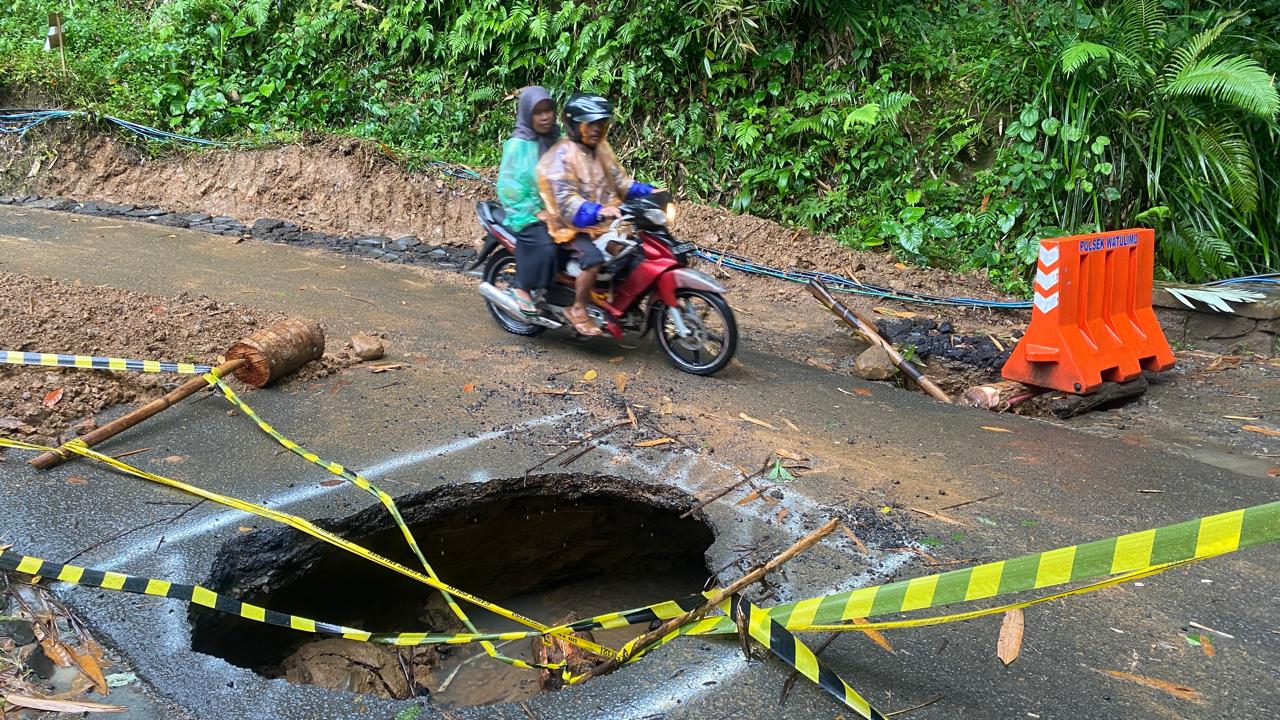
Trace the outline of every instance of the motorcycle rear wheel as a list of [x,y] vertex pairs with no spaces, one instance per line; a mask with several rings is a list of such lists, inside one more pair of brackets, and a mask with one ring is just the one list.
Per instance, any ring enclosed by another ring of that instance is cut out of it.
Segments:
[[[671,364],[682,371],[701,376],[712,375],[727,366],[737,351],[738,332],[733,311],[720,295],[702,290],[681,288],[676,290],[679,313],[693,335],[682,339],[668,316],[666,306],[661,304],[655,309],[661,314],[655,319],[658,342]],[[714,354],[710,352],[716,345],[718,349]]]
[[[488,261],[484,273],[484,280],[502,291],[514,287],[516,267],[516,258],[504,250],[499,250],[492,255]],[[513,334],[530,337],[538,336],[548,328],[536,324],[520,322],[486,300],[486,305],[491,315],[505,331]]]

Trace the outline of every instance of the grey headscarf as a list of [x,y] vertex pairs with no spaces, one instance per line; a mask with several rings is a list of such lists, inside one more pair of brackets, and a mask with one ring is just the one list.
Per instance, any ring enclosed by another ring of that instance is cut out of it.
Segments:
[[532,116],[537,105],[544,100],[554,101],[546,90],[540,86],[529,86],[522,89],[519,97],[516,124],[513,134],[514,138],[539,142],[539,155],[544,153],[560,139],[561,131],[560,126],[556,123],[547,134],[539,134],[534,131],[532,123]]

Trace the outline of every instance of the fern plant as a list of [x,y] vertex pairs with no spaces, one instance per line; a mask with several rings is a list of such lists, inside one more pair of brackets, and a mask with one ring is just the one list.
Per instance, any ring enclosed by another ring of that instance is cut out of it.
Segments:
[[[1275,175],[1278,168],[1273,144],[1280,102],[1273,76],[1248,52],[1248,37],[1231,35],[1251,18],[1242,11],[1185,14],[1170,18],[1159,0],[1127,0],[1097,9],[1096,26],[1066,44],[1042,91],[1040,105],[1065,128],[1074,128],[1075,137],[1063,132],[1043,140],[1050,153],[1057,150],[1067,163],[1093,138],[1101,136],[1116,140],[1107,157],[1118,191],[1111,197],[1099,197],[1099,189],[1069,186],[1064,209],[1092,204],[1096,229],[1159,219],[1162,258],[1171,272],[1197,281],[1229,273],[1273,268],[1280,253],[1280,209],[1263,198],[1276,196]],[[1058,216],[1068,227],[1081,219],[1068,214]],[[1167,210],[1157,215],[1143,215],[1156,207]]]

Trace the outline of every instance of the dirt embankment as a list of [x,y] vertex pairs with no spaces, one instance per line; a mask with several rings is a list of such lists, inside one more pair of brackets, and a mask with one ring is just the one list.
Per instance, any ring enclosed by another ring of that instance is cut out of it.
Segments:
[[[156,159],[145,156],[134,146],[109,135],[77,133],[64,127],[29,135],[23,140],[0,141],[0,145],[20,158],[0,180],[0,194],[26,193],[157,206],[171,210],[228,216],[248,225],[260,217],[291,221],[307,229],[342,235],[416,236],[435,245],[474,246],[479,236],[473,208],[477,200],[493,198],[493,189],[483,182],[434,173],[409,173],[376,144],[335,136],[307,145],[284,145],[252,150],[173,150]],[[674,228],[681,237],[712,249],[738,254],[780,268],[814,269],[854,276],[863,282],[941,294],[995,298],[1000,296],[980,273],[957,274],[934,269],[900,266],[890,255],[850,250],[830,238],[749,215],[738,215],[724,209],[685,203]]]

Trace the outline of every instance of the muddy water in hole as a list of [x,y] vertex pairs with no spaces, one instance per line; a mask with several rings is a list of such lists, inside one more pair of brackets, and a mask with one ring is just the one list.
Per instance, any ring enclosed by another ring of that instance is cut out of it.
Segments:
[[[540,593],[506,599],[501,604],[508,609],[549,624],[556,624],[572,610],[584,618],[603,613],[634,608],[699,592],[707,576],[686,572],[682,574],[635,578],[624,583],[613,577],[602,583],[584,582],[570,584]],[[430,687],[433,703],[446,708],[520,701],[540,693],[537,672],[516,668],[488,657],[478,644],[456,646],[453,653],[433,675]],[[615,649],[648,630],[647,624],[593,631],[596,642]],[[482,631],[493,632],[528,629],[524,626],[468,605],[465,610]],[[532,661],[531,640],[525,639],[498,644],[500,652],[510,657]]]

